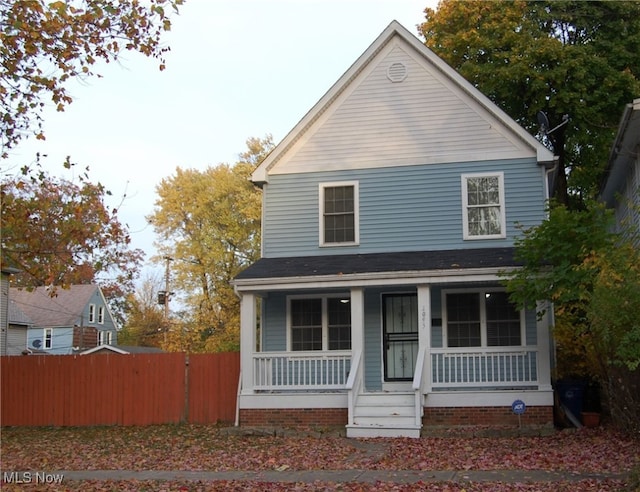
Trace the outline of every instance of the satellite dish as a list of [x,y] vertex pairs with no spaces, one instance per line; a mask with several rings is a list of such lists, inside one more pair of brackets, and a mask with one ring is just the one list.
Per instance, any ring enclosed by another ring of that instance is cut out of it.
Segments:
[[547,134],[547,132],[550,127],[549,121],[547,116],[543,111],[539,111],[537,114],[537,119],[543,133]]
[[42,343],[40,339],[36,339],[32,341],[32,346],[37,349],[39,349],[40,348]]

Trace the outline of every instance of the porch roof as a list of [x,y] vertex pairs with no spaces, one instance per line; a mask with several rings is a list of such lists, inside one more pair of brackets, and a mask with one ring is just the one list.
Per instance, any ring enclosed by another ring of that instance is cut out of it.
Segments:
[[356,254],[269,258],[262,258],[237,275],[234,280],[249,280],[279,278],[348,275],[375,273],[416,271],[421,272],[494,268],[498,269],[521,266],[523,264],[514,258],[515,247],[506,248],[459,249],[453,250],[406,252]]

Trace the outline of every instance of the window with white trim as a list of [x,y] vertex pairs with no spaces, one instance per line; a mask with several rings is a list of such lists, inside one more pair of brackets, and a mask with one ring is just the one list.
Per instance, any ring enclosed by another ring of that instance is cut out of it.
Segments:
[[95,321],[95,307],[97,307],[93,304],[90,304],[89,307],[88,323],[94,323]]
[[99,306],[98,309],[98,323],[100,324],[104,324],[104,319],[105,307],[103,306]]
[[99,331],[98,345],[110,345],[112,342],[112,332],[110,331]]
[[446,337],[447,347],[486,347],[509,346],[521,346],[524,335],[524,315],[509,299],[508,295],[505,291],[486,290],[478,291],[446,292],[444,297],[445,305],[443,312],[445,316]]
[[320,246],[328,246],[354,245],[359,243],[359,190],[357,181],[346,182],[324,183],[319,184],[320,238]]
[[350,300],[348,296],[325,296],[323,297],[292,297],[288,299],[289,339],[289,347],[291,351],[351,350],[351,313]]
[[51,349],[52,347],[53,329],[49,328],[45,328],[43,334],[43,349]]
[[494,173],[492,174],[464,174],[461,177],[462,191],[463,239],[493,239],[506,237],[506,225],[504,199],[504,173]]

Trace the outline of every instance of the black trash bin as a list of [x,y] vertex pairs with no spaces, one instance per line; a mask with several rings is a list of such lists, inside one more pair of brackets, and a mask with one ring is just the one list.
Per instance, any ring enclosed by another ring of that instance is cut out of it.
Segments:
[[584,397],[586,386],[586,382],[582,381],[571,381],[561,380],[556,382],[556,388],[560,401],[573,415],[576,419],[580,420],[583,407]]

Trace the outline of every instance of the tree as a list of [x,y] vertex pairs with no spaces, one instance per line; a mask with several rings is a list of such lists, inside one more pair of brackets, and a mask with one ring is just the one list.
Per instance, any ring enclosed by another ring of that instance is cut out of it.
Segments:
[[182,301],[190,314],[188,318],[177,324],[175,332],[169,335],[173,347],[186,347],[191,351],[213,351],[236,350],[239,346],[239,301],[232,288],[231,281],[240,270],[259,258],[260,249],[261,193],[249,181],[250,174],[273,146],[271,135],[261,139],[252,138],[247,141],[248,150],[239,156],[240,160],[234,165],[221,164],[203,171],[177,168],[174,176],[163,179],[157,188],[158,198],[155,209],[148,219],[160,237],[158,261],[167,256],[175,260],[171,263],[172,282],[171,289],[185,293]]
[[59,112],[73,101],[65,86],[73,78],[83,79],[97,75],[93,67],[99,59],[107,63],[117,60],[123,51],[136,51],[159,60],[160,70],[164,68],[164,55],[169,48],[161,44],[161,35],[172,28],[166,10],[173,9],[175,13],[184,0],[149,0],[143,3],[136,0],[79,0],[46,2],[42,0],[0,0],[0,108],[2,124],[0,136],[2,158],[31,130],[37,138],[44,139],[41,112],[48,96]]
[[563,206],[551,207],[549,217],[541,225],[524,231],[524,235],[516,241],[516,257],[524,263],[522,268],[508,274],[506,284],[512,299],[521,306],[533,306],[536,300],[548,299],[555,303],[555,337],[558,356],[557,377],[579,376],[597,380],[603,387],[615,422],[622,428],[640,430],[637,426],[640,404],[640,308],[640,254],[634,241],[636,232],[630,229],[624,235],[612,232],[613,213],[599,203],[587,202],[584,210],[572,211]]
[[[133,290],[133,283],[143,257],[142,251],[130,249],[130,238],[127,228],[119,222],[116,209],[109,209],[104,202],[104,197],[110,193],[100,184],[91,183],[86,170],[76,178],[78,182],[53,177],[39,168],[23,168],[21,175],[3,178],[0,211],[2,261],[21,270],[13,279],[17,287],[31,288],[46,285],[63,288],[68,285],[95,282],[100,284],[106,297],[112,300]],[[121,311],[116,304],[110,303],[114,315],[121,321]],[[74,166],[67,160],[67,168]]]
[[149,273],[142,280],[134,293],[130,293],[126,299],[126,323],[118,335],[118,343],[122,345],[145,346],[161,347],[164,343],[169,326],[168,320],[164,317],[164,310],[157,302],[159,292],[163,289],[162,280],[158,275]]
[[[640,1],[549,1],[545,2],[513,1],[469,1],[441,0],[437,10],[425,9],[426,21],[419,27],[426,44],[528,131],[552,146],[560,161],[556,198],[559,203],[575,208],[582,207],[582,198],[592,196],[596,189],[611,146],[622,108],[640,93]],[[539,110],[547,113],[552,128],[562,123],[565,114],[569,116],[568,123],[547,136],[540,132],[537,117]]]

